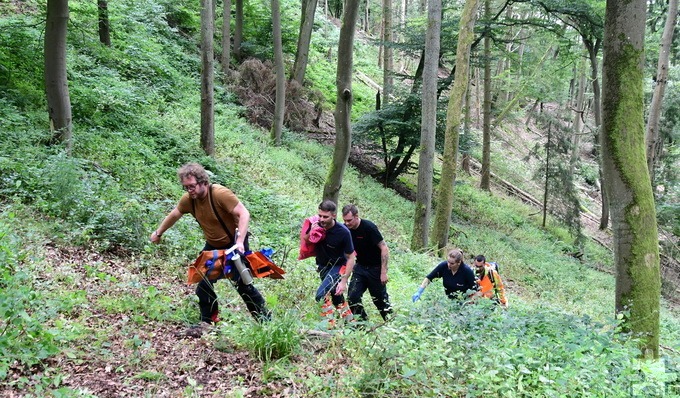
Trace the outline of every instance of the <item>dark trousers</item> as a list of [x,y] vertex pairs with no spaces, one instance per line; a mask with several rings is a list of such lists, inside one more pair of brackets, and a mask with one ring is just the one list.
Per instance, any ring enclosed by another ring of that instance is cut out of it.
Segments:
[[356,263],[354,268],[348,290],[348,301],[353,314],[366,321],[367,316],[362,303],[362,296],[367,289],[372,297],[373,303],[379,311],[384,321],[392,311],[389,301],[389,297],[386,289],[386,285],[383,285],[380,280],[380,274],[381,270],[380,266],[370,267],[366,267]]
[[[231,264],[233,272],[231,282],[246,305],[249,311],[254,318],[259,321],[268,320],[270,315],[265,305],[265,301],[263,297],[253,284],[247,285],[243,284],[235,266]],[[219,306],[216,294],[214,290],[214,284],[217,280],[208,280],[204,279],[198,285],[196,289],[196,294],[199,299],[199,305],[201,316],[201,321],[212,323],[218,312]],[[229,248],[216,248],[206,243],[204,250],[221,250]]]

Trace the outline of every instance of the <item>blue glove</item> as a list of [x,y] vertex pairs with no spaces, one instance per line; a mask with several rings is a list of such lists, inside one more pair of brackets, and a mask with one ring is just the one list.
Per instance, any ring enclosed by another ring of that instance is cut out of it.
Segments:
[[422,292],[423,294],[424,289],[423,287],[419,287],[417,291],[412,297],[412,301],[415,302],[420,299]]

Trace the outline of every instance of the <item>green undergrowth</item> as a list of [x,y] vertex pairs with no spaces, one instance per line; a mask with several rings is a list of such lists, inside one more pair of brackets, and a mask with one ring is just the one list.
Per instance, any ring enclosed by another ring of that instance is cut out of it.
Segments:
[[[575,250],[565,229],[551,221],[546,229],[540,228],[540,216],[514,199],[477,190],[475,180],[461,176],[456,185],[450,244],[464,249],[467,259],[479,253],[500,264],[511,306],[506,312],[482,303],[459,308],[446,299],[440,282],[431,283],[417,304],[410,299],[425,275],[440,261],[432,252],[416,253],[409,251],[414,205],[351,167],[346,171],[338,205],[357,203],[362,216],[377,223],[390,249],[389,291],[396,316],[384,325],[367,295],[364,301],[370,318],[367,324],[335,329],[319,339],[308,331],[325,331],[313,294],[319,282],[313,259],[296,261],[302,220],[317,212],[333,149],[286,131],[281,146],[270,145],[269,132],[250,126],[225,86],[217,87],[215,122],[216,156],[203,156],[198,144],[200,127],[197,49],[187,37],[196,22],[182,12],[197,6],[180,2],[153,9],[150,2],[110,3],[130,20],[117,19],[116,44],[108,50],[96,44],[94,6],[82,4],[73,13],[80,29],[70,33],[69,69],[75,128],[71,155],[58,146],[49,146],[41,83],[33,55],[40,32],[2,19],[0,59],[25,78],[0,81],[0,152],[0,383],[17,368],[22,376],[11,384],[33,396],[78,396],[86,393],[62,388],[63,376],[56,355],[75,361],[94,358],[105,362],[116,355],[107,339],[116,333],[135,354],[125,360],[133,369],[147,352],[136,328],[147,320],[179,328],[198,322],[196,298],[184,284],[187,267],[203,244],[199,226],[187,216],[164,234],[161,245],[151,245],[147,238],[183,194],[174,172],[189,160],[203,163],[214,182],[230,187],[251,212],[251,249],[273,247],[275,261],[287,271],[285,280],[256,280],[273,314],[269,324],[253,323],[235,290],[225,281],[216,284],[223,320],[210,343],[220,350],[248,350],[264,364],[262,380],[286,380],[300,389],[299,396],[370,397],[446,396],[581,397],[674,396],[678,391],[680,325],[677,311],[668,305],[662,312],[662,359],[651,363],[639,362],[635,339],[619,332],[613,313],[615,285],[612,270],[612,253],[589,242],[580,261],[569,255]],[[337,36],[337,28],[321,20],[315,32],[329,32],[312,54],[308,79],[328,96],[336,70],[322,58]],[[185,18],[183,35],[152,11],[162,9]],[[362,48],[357,65],[377,80],[370,49]],[[162,378],[158,373],[141,370],[127,383]],[[373,98],[371,91],[357,85],[357,98]],[[353,115],[368,108],[368,104],[356,99]],[[106,322],[116,318],[124,327]]]

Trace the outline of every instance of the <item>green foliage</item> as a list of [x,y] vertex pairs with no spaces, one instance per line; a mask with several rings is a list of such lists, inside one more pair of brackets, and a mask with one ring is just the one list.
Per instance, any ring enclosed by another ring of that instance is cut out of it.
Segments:
[[536,172],[534,177],[547,191],[547,205],[548,211],[568,227],[574,238],[574,244],[581,250],[585,240],[582,230],[580,218],[581,207],[575,183],[574,170],[577,166],[570,160],[574,149],[571,143],[571,130],[563,127],[561,123],[562,119],[543,116],[537,117],[548,132],[548,140],[545,146],[545,152],[537,157],[542,158],[538,164],[543,165]]
[[443,301],[429,300],[415,310],[400,314],[373,333],[358,333],[348,340],[347,351],[351,352],[358,373],[350,374],[358,394],[408,397],[463,396],[544,396],[565,397],[600,396],[628,397],[631,391],[643,390],[654,396],[661,396],[665,385],[659,371],[642,367],[633,358],[639,353],[630,340],[622,344],[615,323],[598,323],[587,317],[576,317],[552,310],[534,311],[529,307],[520,306],[505,312],[485,301],[478,304],[461,306],[440,297]]
[[9,218],[0,220],[0,381],[7,377],[9,368],[17,363],[22,367],[29,368],[56,354],[60,351],[60,335],[47,327],[46,323],[53,319],[58,307],[54,303],[46,302],[35,279],[35,275],[28,270],[25,264],[29,260],[26,253],[21,249],[21,242],[18,237],[12,235],[9,223],[13,222],[13,217],[10,213]]
[[[416,93],[397,98],[381,109],[363,114],[355,126],[355,134],[354,139],[365,146],[381,147],[380,151],[376,150],[378,156],[382,159],[388,159],[388,164],[384,166],[383,172],[389,173],[390,181],[396,180],[400,175],[411,171],[413,164],[412,156],[417,156],[416,151],[409,155],[408,150],[420,144],[421,124],[421,99],[420,94]],[[439,113],[438,122],[436,127],[438,135],[442,138],[445,127],[445,104],[441,105]]]
[[242,323],[238,325],[239,332],[235,334],[239,337],[236,343],[253,354],[262,361],[268,362],[288,357],[294,353],[300,346],[301,341],[300,328],[300,323],[295,312],[288,310],[284,312],[276,312],[271,321],[259,323]]
[[[130,354],[125,363],[134,369],[126,384],[165,379],[157,368],[144,366],[157,355],[138,329],[153,322],[167,328],[199,321],[194,295],[177,286],[204,239],[195,221],[186,216],[167,231],[160,246],[148,245],[148,236],[182,195],[174,171],[182,164],[194,160],[206,165],[213,181],[231,187],[251,212],[252,249],[273,246],[277,263],[287,271],[286,279],[256,281],[274,314],[271,323],[254,324],[229,283],[217,283],[223,320],[213,341],[217,349],[247,350],[268,366],[261,379],[276,378],[300,388],[299,396],[384,396],[388,397],[471,396],[662,396],[664,386],[677,389],[678,358],[671,350],[661,363],[637,363],[635,343],[610,318],[613,306],[614,278],[591,269],[612,269],[611,252],[589,248],[582,264],[562,253],[571,250],[568,231],[551,223],[546,230],[536,228],[538,219],[529,209],[502,195],[481,193],[465,176],[456,186],[451,244],[501,263],[509,287],[510,309],[502,312],[485,302],[460,308],[444,298],[441,284],[431,284],[420,303],[412,304],[409,296],[438,260],[429,253],[408,252],[414,206],[350,167],[346,173],[339,204],[357,203],[363,217],[377,222],[390,248],[390,293],[396,316],[384,325],[370,323],[380,318],[367,296],[363,298],[370,318],[365,330],[337,329],[324,342],[312,342],[299,331],[318,327],[318,306],[311,294],[319,283],[313,260],[295,261],[300,223],[318,206],[332,148],[307,140],[305,135],[286,134],[280,147],[271,147],[267,134],[247,124],[227,87],[216,88],[216,157],[205,157],[198,144],[198,75],[201,67],[197,49],[198,2],[133,0],[110,3],[113,45],[107,49],[96,41],[96,3],[74,0],[69,28],[69,81],[74,107],[74,147],[69,157],[58,147],[44,146],[50,136],[45,120],[41,59],[41,29],[31,15],[2,17],[0,26],[0,212],[0,379],[10,370],[23,369],[11,386],[27,396],[88,396],[85,392],[62,387],[61,361],[46,361],[62,352],[64,361],[80,361],[79,349],[104,361],[118,354],[108,340],[114,334]],[[337,27],[321,16],[315,24],[307,83],[324,92],[329,110],[335,98]],[[267,3],[246,3],[245,53],[268,57],[271,30]],[[109,251],[107,260],[34,258],[46,244]],[[356,41],[355,68],[380,82],[375,45]],[[291,56],[297,29],[297,3],[284,3],[284,45]],[[418,133],[418,117],[405,118],[395,109],[381,120],[392,128],[389,146],[405,127]],[[353,119],[373,109],[374,90],[356,80]],[[662,313],[663,342],[676,351],[680,333],[676,314]],[[494,160],[494,170],[521,182],[526,166],[509,156]],[[553,81],[536,81],[529,91],[549,96],[561,89]],[[570,71],[568,65],[551,60],[544,73],[554,77]],[[669,195],[659,217],[676,223],[673,199]],[[202,394],[200,383],[189,377],[184,394]],[[124,331],[104,322],[111,318],[130,319]],[[544,48],[527,48],[526,59],[539,60]],[[411,33],[422,43],[422,22]],[[597,171],[581,168],[586,180]],[[668,109],[668,123],[673,122],[673,109]],[[508,74],[503,81],[516,84]],[[43,373],[28,376],[36,368]],[[400,49],[415,54],[418,49]]]

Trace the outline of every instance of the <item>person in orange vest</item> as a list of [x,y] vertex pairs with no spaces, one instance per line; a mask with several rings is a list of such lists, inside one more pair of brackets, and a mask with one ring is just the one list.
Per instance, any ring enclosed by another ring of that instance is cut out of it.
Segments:
[[473,262],[473,268],[479,287],[479,291],[474,295],[477,297],[485,297],[490,298],[499,303],[505,308],[507,308],[508,304],[502,279],[496,269],[491,264],[487,263],[484,255],[477,255]]
[[[180,183],[185,191],[178,204],[163,220],[149,238],[152,243],[156,244],[160,243],[162,235],[186,214],[190,214],[195,218],[203,232],[205,240],[203,251],[227,249],[235,245],[242,254],[248,251],[248,232],[250,213],[231,190],[221,185],[210,183],[209,175],[202,165],[195,163],[187,163],[178,169],[177,173]],[[196,291],[200,312],[201,323],[190,328],[187,335],[197,337],[212,324],[218,321],[219,306],[214,284],[217,280],[203,279],[197,286]],[[245,284],[237,274],[231,280],[252,316],[259,321],[268,321],[271,315],[260,292],[251,284]]]

